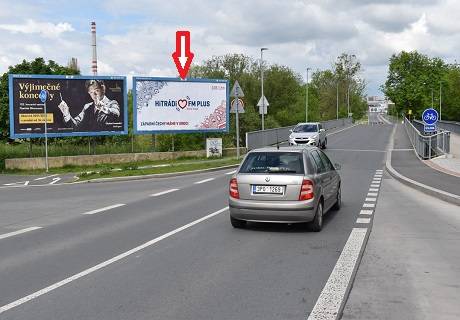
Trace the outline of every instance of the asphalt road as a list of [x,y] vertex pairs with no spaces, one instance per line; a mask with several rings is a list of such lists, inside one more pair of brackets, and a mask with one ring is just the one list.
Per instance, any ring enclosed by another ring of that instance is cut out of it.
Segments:
[[[302,225],[276,225],[254,224],[243,230],[231,228],[227,209],[227,188],[231,170],[162,179],[91,184],[53,185],[0,189],[0,196],[0,319],[7,319],[223,319],[303,319],[309,315],[330,275],[357,220],[375,171],[383,168],[386,148],[392,127],[388,125],[369,126],[359,125],[329,136],[327,153],[333,162],[341,164],[343,208],[326,216],[323,232],[312,233]],[[8,233],[25,230],[29,231],[6,237]],[[106,207],[113,209],[97,211]]]

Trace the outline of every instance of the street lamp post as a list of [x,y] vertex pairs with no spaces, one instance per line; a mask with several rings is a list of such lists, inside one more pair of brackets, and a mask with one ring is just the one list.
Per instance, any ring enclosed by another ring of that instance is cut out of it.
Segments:
[[347,119],[350,115],[350,85],[348,82],[347,95],[347,110],[348,114],[347,115]]
[[260,49],[261,55],[260,61],[261,77],[261,87],[262,105],[262,131],[264,131],[264,121],[265,107],[264,88],[263,84],[264,82],[263,62],[263,51],[268,50],[268,48],[262,48]]
[[338,121],[339,115],[339,82],[337,79],[336,90],[336,110],[337,108],[336,113],[336,118]]
[[434,110],[434,90],[435,89],[431,88],[432,94],[432,107]]
[[310,68],[308,67],[307,67],[307,71],[306,88],[306,122],[308,122],[308,93],[309,77],[309,72]]

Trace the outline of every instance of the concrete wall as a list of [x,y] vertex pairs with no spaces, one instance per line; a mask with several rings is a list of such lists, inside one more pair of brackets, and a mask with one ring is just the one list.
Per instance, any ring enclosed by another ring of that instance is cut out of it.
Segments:
[[[98,164],[117,164],[141,161],[168,160],[176,159],[182,157],[206,157],[206,150],[200,150],[196,151],[163,152],[141,153],[115,154],[93,155],[48,157],[49,168],[60,168],[66,166],[90,166]],[[5,159],[5,169],[11,169],[29,170],[40,169],[45,169],[45,157],[40,157],[38,158],[27,158]],[[223,149],[223,156],[236,156],[236,148]],[[246,148],[240,148],[241,154],[246,152]]]

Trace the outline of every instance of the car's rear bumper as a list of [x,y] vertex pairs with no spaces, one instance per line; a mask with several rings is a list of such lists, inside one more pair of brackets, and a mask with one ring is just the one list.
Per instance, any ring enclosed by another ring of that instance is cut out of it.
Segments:
[[311,200],[307,201],[260,201],[242,200],[230,198],[229,201],[229,207],[230,215],[234,218],[247,221],[260,222],[296,223],[313,221],[316,210],[315,201]]

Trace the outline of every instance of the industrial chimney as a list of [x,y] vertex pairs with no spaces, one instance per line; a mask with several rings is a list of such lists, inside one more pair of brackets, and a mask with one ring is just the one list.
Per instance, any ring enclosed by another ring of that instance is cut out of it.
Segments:
[[92,42],[92,69],[93,75],[97,75],[97,59],[96,40],[96,24],[95,22],[91,22],[91,26]]

